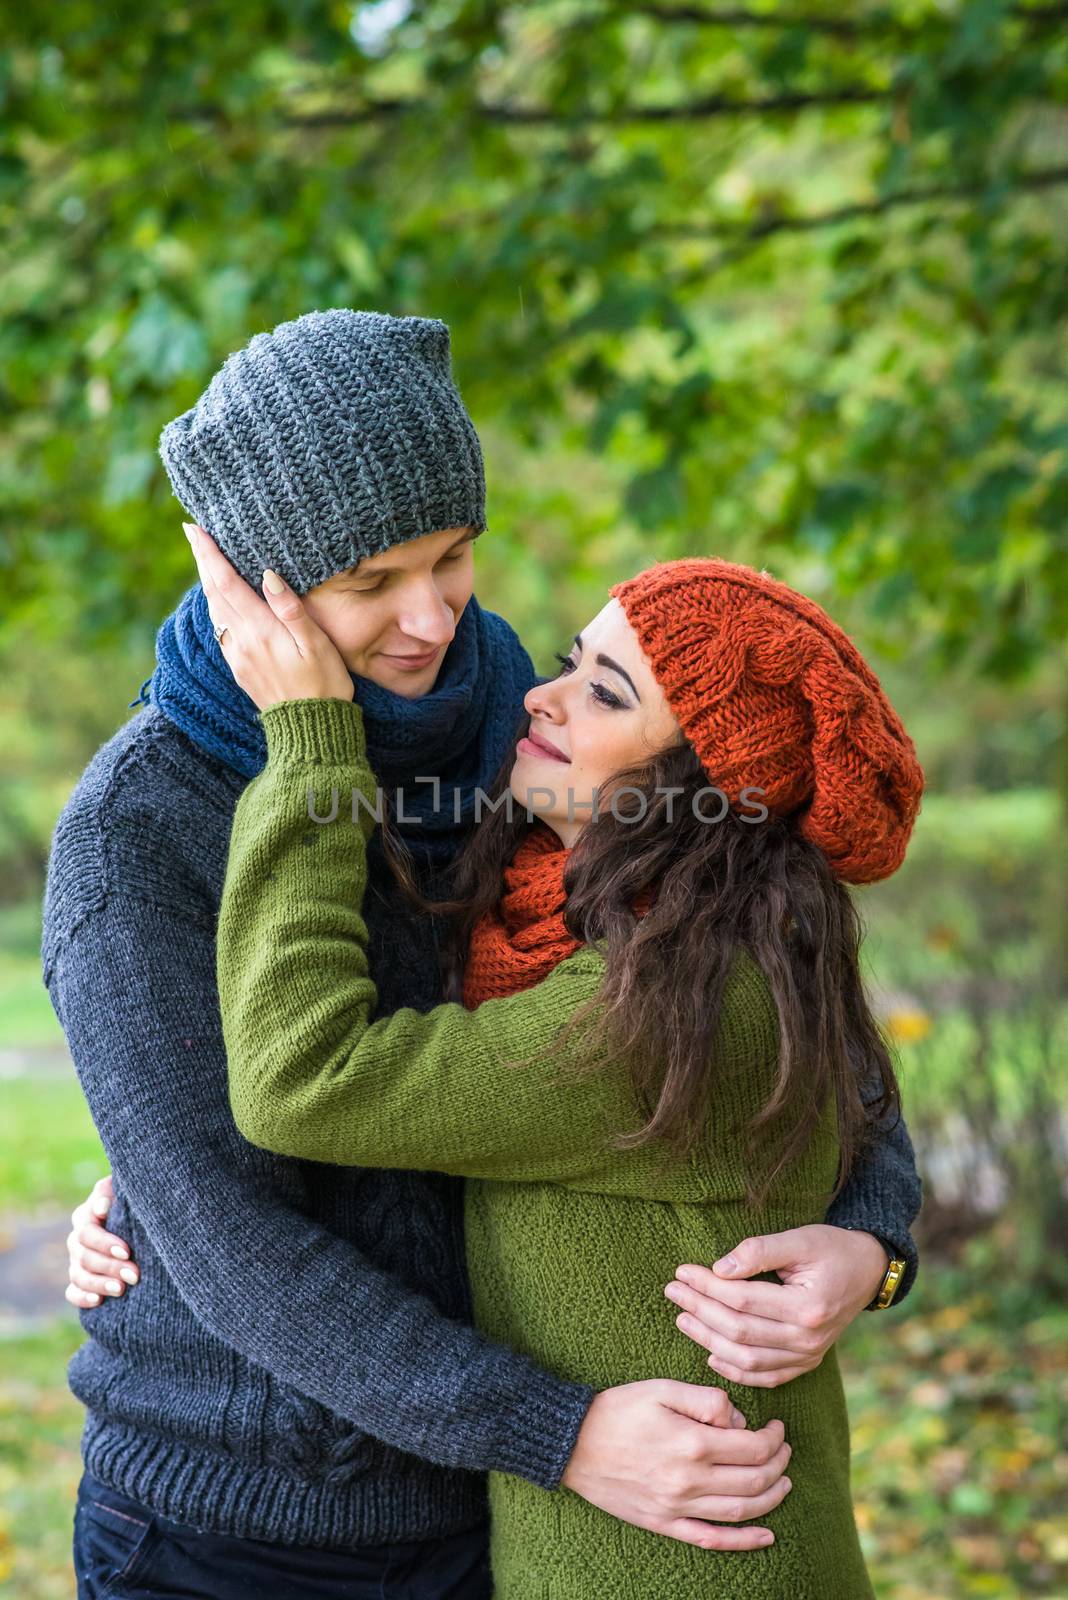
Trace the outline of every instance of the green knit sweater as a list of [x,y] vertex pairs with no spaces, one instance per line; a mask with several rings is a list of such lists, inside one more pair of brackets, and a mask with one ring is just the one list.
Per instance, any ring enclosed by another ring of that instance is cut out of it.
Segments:
[[[705,1138],[685,1161],[654,1147],[618,1152],[611,1136],[636,1124],[638,1112],[627,1078],[596,1031],[583,1033],[583,1072],[573,1070],[578,1049],[546,1059],[561,1023],[601,985],[603,960],[583,947],[533,989],[468,1009],[445,1003],[426,1015],[405,1009],[375,1023],[376,990],[366,962],[367,929],[361,912],[372,818],[367,805],[352,804],[354,788],[376,803],[358,705],[336,699],[277,704],[262,714],[269,760],[237,804],[218,930],[218,973],[234,1115],[241,1131],[255,1145],[318,1162],[447,1172],[467,1177],[467,1252],[478,1326],[566,1377],[602,1388],[654,1376],[723,1386],[754,1429],[781,1415],[792,1447],[790,1494],[766,1519],[777,1541],[766,1549],[728,1553],[699,1550],[615,1520],[564,1488],[549,1493],[511,1476],[491,1476],[492,1558],[497,1600],[661,1600],[711,1596],[753,1600],[865,1600],[871,1593],[851,1512],[847,1413],[834,1350],[810,1373],[774,1390],[736,1386],[711,1373],[702,1350],[678,1331],[662,1289],[682,1261],[712,1261],[743,1236],[822,1221],[837,1168],[834,1109],[827,1109],[806,1152],[758,1213],[747,1208],[737,1130],[767,1099],[777,1058],[777,1020],[766,981],[751,959],[738,957],[725,993],[713,1062],[714,1098]],[[337,787],[338,820],[317,824],[308,814],[327,815]]]

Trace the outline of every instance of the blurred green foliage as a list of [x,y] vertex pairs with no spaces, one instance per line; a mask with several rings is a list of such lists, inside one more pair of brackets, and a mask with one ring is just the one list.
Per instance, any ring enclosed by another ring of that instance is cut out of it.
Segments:
[[[161,424],[193,400],[223,356],[257,330],[318,305],[353,304],[443,316],[454,330],[457,373],[479,424],[500,419],[521,440],[582,450],[604,464],[610,490],[599,508],[561,476],[551,515],[571,536],[553,583],[620,563],[608,531],[640,532],[645,554],[708,550],[794,562],[811,582],[864,588],[869,614],[912,645],[914,632],[997,673],[1019,673],[1064,642],[1068,612],[1065,560],[1068,436],[1062,405],[1068,278],[1062,248],[1068,205],[1062,110],[1068,95],[1068,41],[1062,6],[922,0],[808,18],[802,5],[737,10],[581,0],[515,5],[483,0],[178,5],[146,14],[135,0],[72,0],[61,9],[13,8],[4,34],[0,213],[8,240],[0,292],[3,567],[9,614],[93,638],[161,613],[186,567],[154,446]],[[516,543],[516,562],[538,563],[537,549]]]
[[24,1215],[68,1213],[109,1168],[74,1072],[58,1075],[53,1072],[15,1077],[3,1084],[4,1135],[0,1145],[0,1210]]
[[[0,1048],[15,1050],[48,1046],[58,1049],[63,1045],[63,1034],[42,981],[40,955],[40,901],[36,899],[0,905]],[[9,1113],[7,1084],[0,1088],[6,1117]]]
[[1021,1293],[1003,1271],[1019,1236],[1004,1225],[997,1241],[975,1240],[956,1268],[944,1268],[917,1285],[915,1300],[893,1325],[877,1326],[880,1314],[860,1317],[839,1344],[851,1419],[854,1508],[875,1590],[881,1600],[1013,1600],[1024,1595],[1062,1596],[1068,1585],[1068,1519],[1065,1515],[1068,1457],[1063,1447],[1068,1317],[1063,1305]]
[[[972,1241],[958,1265],[925,1272],[903,1311],[861,1316],[838,1347],[852,1420],[852,1494],[863,1545],[879,1600],[1009,1600],[1032,1594],[1058,1600],[1068,1585],[1068,1454],[1064,1450],[1063,1423],[1068,1373],[1068,1316],[1062,1303],[1050,1303],[1015,1284],[1003,1269],[1019,1238],[1007,1221],[996,1239]],[[71,1518],[80,1467],[78,1439],[83,1412],[65,1385],[65,1363],[82,1339],[74,1313],[57,1311],[55,1319],[34,1331],[0,1338],[0,1587],[20,1600],[66,1600],[72,1591],[69,1558]],[[18,1131],[59,1158],[70,1154],[58,1099],[26,1101],[26,1111],[37,1123],[21,1122]],[[8,1187],[8,1129],[0,1135],[0,1214],[27,1197],[19,1179],[14,1194]],[[56,1192],[42,1162],[34,1197],[51,1203]],[[83,1145],[83,1160],[93,1162],[91,1138]]]
[[[155,443],[163,423],[191,404],[224,357],[256,331],[317,306],[350,305],[442,316],[453,329],[456,374],[487,444],[492,528],[481,580],[540,653],[614,580],[654,558],[709,551],[766,566],[858,622],[862,642],[933,688],[942,672],[1045,684],[1047,768],[1024,781],[1053,783],[1068,819],[1068,431],[1063,404],[1068,307],[1065,6],[1008,0],[910,0],[831,13],[801,3],[730,8],[596,0],[394,0],[173,6],[73,0],[62,8],[11,8],[0,49],[0,509],[1,645],[14,632],[33,649],[142,651],[192,575]],[[1068,825],[1051,840],[1045,964],[1068,990],[1068,899],[1051,887],[1068,869]],[[12,793],[0,829],[27,837],[26,794]]]
[[83,1412],[66,1385],[66,1363],[81,1341],[81,1331],[72,1310],[42,1330],[0,1341],[0,1590],[14,1600],[69,1600],[75,1588],[70,1559],[73,1507],[82,1467],[78,1443]]

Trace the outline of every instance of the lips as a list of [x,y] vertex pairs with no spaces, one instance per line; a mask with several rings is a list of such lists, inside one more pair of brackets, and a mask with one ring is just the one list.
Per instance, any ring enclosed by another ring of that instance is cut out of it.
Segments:
[[546,757],[569,763],[569,759],[559,750],[547,740],[530,730],[525,737],[527,741]]
[[413,665],[428,665],[438,653],[438,648],[424,653],[407,655],[384,653],[387,658],[399,664]]

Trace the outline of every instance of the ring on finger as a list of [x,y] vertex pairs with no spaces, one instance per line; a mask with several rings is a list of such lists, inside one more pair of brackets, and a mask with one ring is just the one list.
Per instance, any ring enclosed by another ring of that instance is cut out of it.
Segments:
[[229,630],[225,625],[221,627],[213,621],[212,625],[213,629],[213,633],[217,643],[222,647],[223,636]]

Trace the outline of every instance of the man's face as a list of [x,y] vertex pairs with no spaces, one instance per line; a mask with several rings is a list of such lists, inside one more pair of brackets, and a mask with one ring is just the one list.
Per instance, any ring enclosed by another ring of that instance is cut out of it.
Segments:
[[312,588],[302,597],[310,615],[336,645],[350,671],[407,698],[418,698],[433,689],[445,653],[473,591],[473,531],[465,526],[416,537],[359,562],[357,566]]

